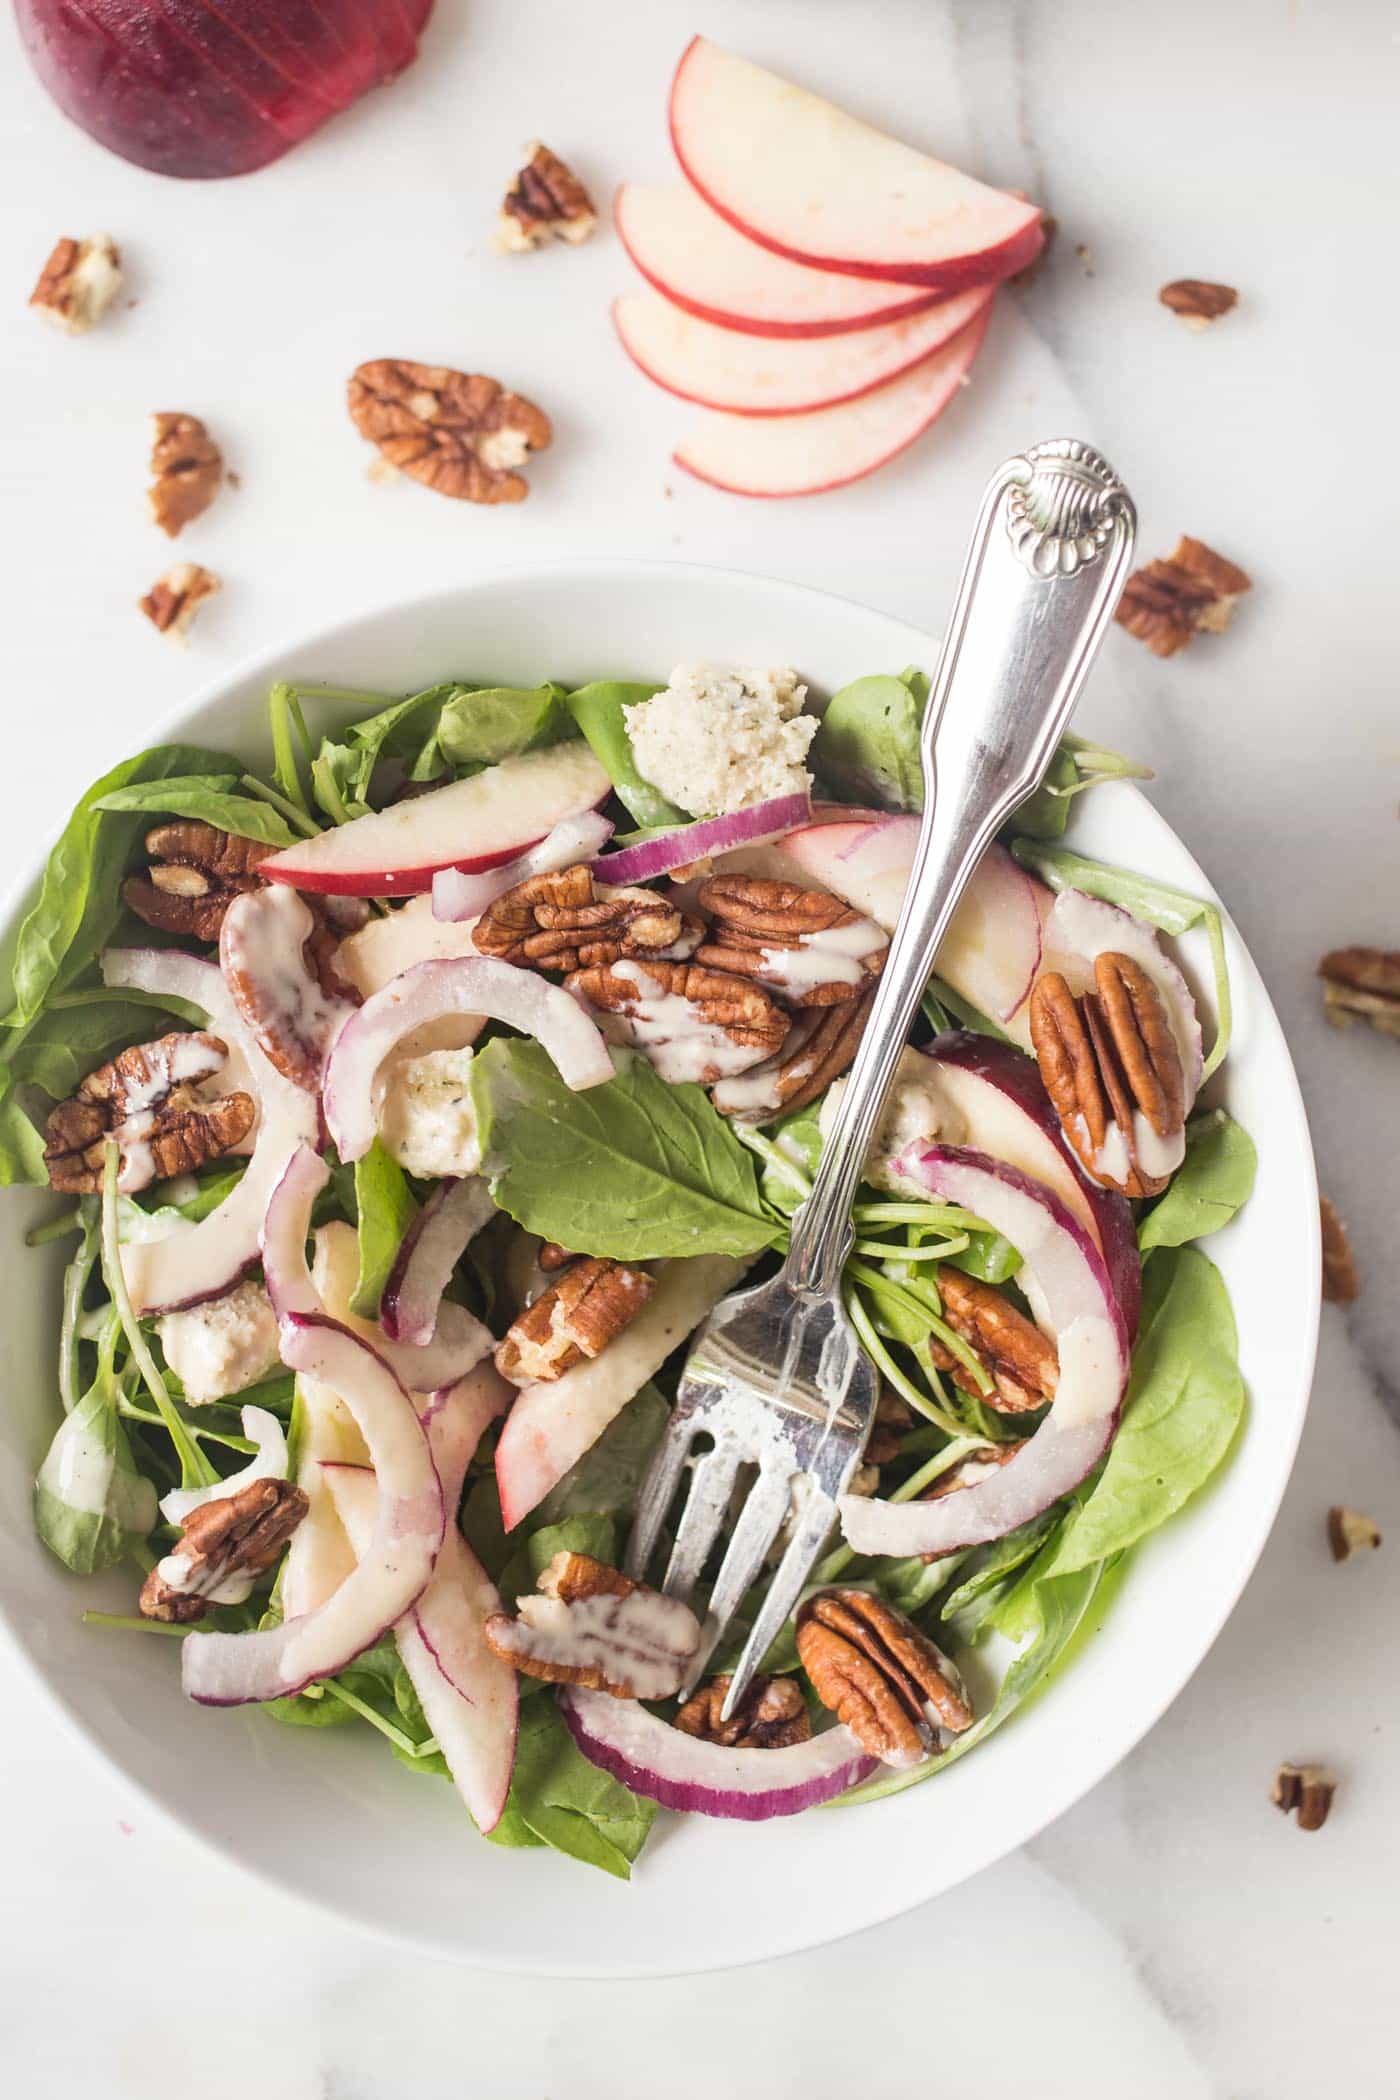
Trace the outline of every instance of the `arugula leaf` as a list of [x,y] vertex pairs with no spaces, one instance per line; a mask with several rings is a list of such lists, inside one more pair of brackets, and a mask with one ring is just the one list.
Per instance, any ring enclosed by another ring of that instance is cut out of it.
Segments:
[[1181,1508],[1219,1466],[1235,1437],[1245,1406],[1245,1387],[1238,1367],[1236,1327],[1226,1288],[1215,1266],[1194,1248],[1161,1248],[1145,1263],[1143,1317],[1121,1423],[1100,1476],[1068,1529],[1055,1564],[1055,1573],[1073,1572],[1137,1543]]
[[1051,840],[1061,837],[1066,828],[1073,798],[1096,784],[1115,779],[1152,779],[1153,769],[1077,735],[1067,734],[1061,741],[1044,782],[1016,813],[1014,823],[1018,832],[1031,838]]
[[443,705],[436,729],[436,744],[443,757],[455,766],[489,765],[515,755],[578,737],[579,727],[566,704],[564,687],[550,683],[534,689],[491,687],[468,691],[461,689]]
[[96,806],[103,811],[157,813],[188,820],[203,821],[225,831],[276,847],[294,844],[298,837],[278,810],[267,803],[233,792],[241,775],[236,773],[224,775],[185,775],[152,782],[132,784],[106,794]]
[[155,1488],[137,1470],[126,1431],[117,1411],[117,1387],[108,1367],[102,1365],[93,1384],[61,1422],[39,1471],[34,1488],[34,1522],[41,1541],[71,1570],[84,1575],[120,1562],[149,1534],[158,1516]]
[[578,1093],[567,1089],[547,1053],[535,1042],[497,1037],[473,1061],[470,1083],[493,1199],[527,1229],[584,1253],[635,1261],[716,1252],[751,1255],[772,1244],[779,1228],[763,1213],[751,1157],[698,1085],[668,1085],[639,1055],[619,1054],[613,1081]]
[[923,811],[924,785],[920,746],[920,733],[929,685],[921,673],[907,671],[897,676],[879,674],[859,678],[832,695],[812,744],[812,769],[844,799],[861,806],[908,812]]
[[669,830],[691,822],[691,815],[671,802],[637,770],[623,709],[641,703],[665,688],[659,685],[598,680],[569,694],[566,703],[577,725],[610,778],[617,795],[639,826]]
[[578,1751],[552,1697],[532,1698],[522,1709],[515,1767],[506,1813],[490,1836],[493,1842],[513,1846],[540,1842],[623,1880],[630,1878],[630,1864],[640,1852],[656,1814],[656,1804],[635,1795],[588,1760]]
[[1256,1150],[1249,1134],[1222,1109],[1215,1109],[1193,1119],[1187,1126],[1185,1158],[1166,1193],[1146,1215],[1138,1230],[1139,1251],[1178,1246],[1217,1231],[1230,1221],[1253,1191],[1257,1160]]
[[418,1211],[403,1170],[376,1138],[369,1151],[353,1166],[359,1271],[350,1309],[362,1318],[372,1319],[378,1316],[380,1299],[405,1233]]

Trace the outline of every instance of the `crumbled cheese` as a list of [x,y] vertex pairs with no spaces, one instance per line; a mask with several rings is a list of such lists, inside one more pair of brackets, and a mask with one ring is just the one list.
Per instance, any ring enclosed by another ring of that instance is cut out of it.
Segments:
[[195,1405],[212,1402],[243,1390],[271,1374],[280,1365],[277,1322],[266,1288],[255,1282],[244,1282],[221,1297],[186,1310],[167,1314],[156,1325],[168,1367],[179,1378],[188,1402]]
[[407,1172],[423,1177],[464,1176],[478,1171],[482,1159],[469,1082],[473,1052],[468,1048],[434,1051],[390,1064],[379,1116],[379,1134],[386,1149]]
[[[909,1144],[920,1141],[931,1142],[938,1137],[946,1106],[940,1099],[930,1063],[918,1051],[906,1048],[901,1055],[868,1151],[863,1179],[875,1188],[897,1195],[917,1194],[927,1198],[927,1191],[911,1178],[899,1174],[892,1163]],[[841,1079],[828,1089],[819,1114],[819,1128],[824,1140],[829,1134],[846,1082]]]
[[816,717],[801,713],[806,691],[792,670],[729,669],[711,664],[678,665],[664,691],[623,711],[637,769],[645,779],[679,807],[696,816],[723,815],[782,795],[809,791],[813,781],[803,762],[818,725]]

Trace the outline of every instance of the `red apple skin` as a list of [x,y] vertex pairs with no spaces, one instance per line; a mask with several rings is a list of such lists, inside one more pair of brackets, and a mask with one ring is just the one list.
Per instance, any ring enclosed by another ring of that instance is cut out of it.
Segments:
[[456,856],[425,866],[391,870],[337,870],[276,865],[271,861],[260,864],[259,871],[268,881],[287,883],[307,893],[384,898],[406,897],[431,891],[433,876],[445,868],[456,868],[468,873],[484,872],[514,859],[540,841],[539,837],[480,856]]

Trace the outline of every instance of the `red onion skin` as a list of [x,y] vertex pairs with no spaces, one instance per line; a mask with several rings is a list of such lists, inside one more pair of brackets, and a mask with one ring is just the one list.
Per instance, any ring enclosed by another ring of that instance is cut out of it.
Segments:
[[733,1789],[716,1790],[693,1783],[674,1783],[652,1770],[635,1763],[621,1751],[592,1735],[567,1692],[559,1701],[560,1712],[579,1749],[591,1761],[633,1791],[676,1811],[698,1813],[730,1820],[761,1821],[801,1812],[849,1790],[871,1774],[878,1761],[855,1753],[849,1767],[832,1778],[814,1783],[807,1789],[776,1789],[748,1795]]
[[410,63],[433,0],[144,0],[14,0],[21,39],[39,78],[62,110],[101,145],[142,167],[179,178],[211,179],[250,172],[273,161],[372,86],[384,83]]

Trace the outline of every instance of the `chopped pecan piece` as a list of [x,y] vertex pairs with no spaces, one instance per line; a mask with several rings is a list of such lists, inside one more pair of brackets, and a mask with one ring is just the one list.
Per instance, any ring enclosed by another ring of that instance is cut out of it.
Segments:
[[753,978],[796,1008],[819,1007],[854,1001],[878,970],[889,942],[883,930],[830,894],[785,881],[738,874],[711,875],[699,885],[698,902],[714,923],[706,944],[697,951],[697,961],[709,967]]
[[260,885],[229,901],[220,932],[220,962],[223,976],[239,1012],[269,1061],[293,1084],[317,1094],[329,1048],[360,998],[333,969],[336,937],[296,891],[281,885]]
[[45,263],[28,304],[71,335],[88,331],[107,312],[118,294],[122,280],[119,251],[110,237],[103,235],[87,240],[59,239]]
[[704,1085],[757,1064],[777,1050],[788,1034],[788,1018],[766,992],[748,980],[684,961],[624,959],[613,965],[579,970],[567,976],[564,987],[595,1010],[613,1017],[607,1034],[642,1049],[663,1077],[673,1082],[694,1081]]
[[152,478],[148,498],[152,520],[171,538],[210,507],[223,479],[222,453],[199,418],[185,413],[158,412],[152,417],[153,435],[150,468]]
[[867,1466],[878,1468],[893,1461],[899,1454],[902,1437],[913,1425],[914,1417],[910,1406],[887,1385],[881,1385],[874,1422],[863,1457]]
[[897,1768],[917,1764],[933,1748],[938,1730],[957,1735],[970,1725],[974,1717],[955,1667],[911,1621],[880,1599],[860,1590],[835,1589],[820,1592],[803,1605],[797,1618],[797,1643],[800,1660],[820,1700],[846,1725],[869,1754]]
[[[946,1264],[939,1271],[938,1285],[948,1325],[965,1341],[993,1383],[993,1392],[979,1396],[995,1411],[1015,1414],[1040,1408],[1054,1398],[1058,1381],[1058,1358],[1054,1345],[1001,1291]],[[937,1369],[950,1373],[971,1392],[966,1367],[936,1336],[929,1337],[929,1354]]]
[[590,1556],[565,1551],[557,1554],[538,1577],[538,1594],[520,1598],[515,1620],[502,1611],[486,1618],[483,1632],[491,1650],[525,1674],[553,1682],[572,1683],[621,1698],[662,1699],[677,1693],[700,1642],[700,1625],[688,1607],[635,1581]]
[[1336,1789],[1337,1782],[1330,1770],[1323,1766],[1282,1763],[1278,1769],[1271,1792],[1271,1801],[1284,1813],[1296,1812],[1296,1823],[1302,1831],[1315,1831],[1321,1828],[1327,1819]]
[[793,1113],[815,1101],[852,1064],[874,996],[873,985],[855,1001],[799,1014],[777,1053],[736,1078],[722,1080],[713,1088],[712,1100],[721,1113],[745,1121],[765,1122],[780,1113]]
[[1328,1510],[1327,1531],[1329,1547],[1335,1562],[1344,1562],[1360,1551],[1377,1549],[1382,1543],[1382,1534],[1373,1521],[1361,1512],[1342,1506],[1333,1506]]
[[692,954],[704,934],[701,923],[659,894],[644,888],[618,888],[600,893],[587,862],[569,868],[530,877],[496,898],[473,927],[472,940],[477,951],[522,966],[565,973],[608,966],[625,957],[686,958]]
[[678,1710],[673,1724],[684,1733],[726,1747],[773,1750],[809,1740],[811,1733],[810,1719],[800,1688],[792,1677],[756,1675],[728,1721],[720,1719],[732,1679],[727,1673],[706,1680]]
[[139,1609],[144,1617],[185,1624],[203,1615],[210,1601],[237,1601],[232,1594],[220,1600],[212,1594],[243,1578],[236,1586],[246,1596],[255,1575],[271,1567],[309,1508],[306,1492],[286,1479],[264,1478],[249,1483],[233,1494],[202,1503],[185,1521],[178,1546],[149,1573],[141,1591]]
[[409,361],[378,359],[360,365],[348,383],[348,405],[353,422],[389,465],[446,497],[486,504],[524,501],[529,483],[516,471],[532,452],[547,448],[553,435],[548,417],[528,399],[504,390],[494,378]]
[[85,1077],[73,1097],[53,1108],[46,1122],[44,1154],[51,1187],[67,1193],[95,1193],[101,1190],[107,1140],[116,1141],[120,1162],[118,1189],[125,1194],[139,1191],[157,1180],[188,1172],[234,1149],[251,1130],[257,1110],[253,1099],[240,1091],[205,1100],[195,1091],[221,1070],[228,1053],[222,1040],[205,1032],[176,1033],[129,1048]]
[[1385,951],[1357,946],[1328,952],[1317,966],[1324,985],[1324,1010],[1326,1019],[1336,1027],[1348,1027],[1361,1018],[1382,1033],[1400,1036],[1400,951]]
[[1165,1187],[1170,1174],[1151,1172],[1141,1158],[1148,1144],[1138,1117],[1164,1146],[1176,1145],[1184,1131],[1185,1085],[1179,1053],[1161,994],[1138,963],[1123,954],[1103,953],[1094,960],[1094,990],[1075,998],[1062,974],[1050,971],[1037,980],[1030,997],[1029,1022],[1040,1074],[1068,1139],[1091,1179],[1135,1198],[1155,1194]]
[[138,602],[138,607],[158,630],[178,640],[184,640],[201,605],[222,589],[220,578],[199,564],[177,563],[164,573]]
[[1183,535],[1170,559],[1153,560],[1128,578],[1115,613],[1116,620],[1161,658],[1171,657],[1190,642],[1198,631],[1223,632],[1239,597],[1252,588],[1252,580],[1244,570],[1195,539]]
[[1361,1287],[1359,1273],[1346,1229],[1331,1199],[1322,1194],[1320,1201],[1322,1252],[1322,1295],[1326,1302],[1349,1303],[1358,1299]]
[[526,157],[502,203],[495,244],[502,253],[527,252],[557,238],[576,245],[589,237],[597,225],[597,214],[590,195],[573,171],[541,142],[533,141],[525,149]]
[[1159,293],[1159,301],[1191,328],[1198,331],[1206,328],[1237,305],[1239,294],[1232,286],[1203,280],[1183,279],[1164,284]]
[[224,915],[234,897],[259,887],[261,879],[256,870],[269,851],[263,843],[230,834],[200,821],[182,820],[159,825],[146,834],[145,849],[151,863],[143,874],[130,875],[122,886],[122,900],[141,920],[167,932],[211,943],[219,938]]
[[558,1271],[558,1280],[518,1315],[494,1354],[500,1373],[516,1385],[558,1378],[586,1358],[595,1358],[634,1319],[651,1296],[655,1279],[646,1271],[607,1259],[581,1257]]

